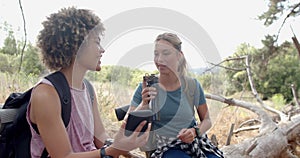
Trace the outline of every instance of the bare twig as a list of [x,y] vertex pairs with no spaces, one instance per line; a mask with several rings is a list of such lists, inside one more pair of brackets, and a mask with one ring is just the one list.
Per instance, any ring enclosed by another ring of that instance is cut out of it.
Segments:
[[242,60],[243,58],[238,57],[236,58],[228,58],[216,64],[209,62],[208,63],[212,65],[213,65],[213,66],[207,69],[203,72],[203,74],[209,71],[210,71],[216,67],[219,67],[224,68],[230,70],[237,71],[241,71],[245,70],[244,68],[240,68],[238,69],[232,68],[221,66],[222,63],[227,62],[233,60]]
[[25,18],[22,5],[21,2],[21,0],[19,0],[19,4],[23,20],[23,24],[24,34],[25,38],[24,36],[25,40],[24,38],[24,44],[22,48],[21,55],[20,63],[18,72],[22,71],[21,70],[21,68],[23,60],[23,56],[27,41],[27,36],[26,25]]
[[228,134],[227,140],[225,145],[230,145],[231,139],[233,132],[235,124],[233,124],[235,123],[231,124],[231,127]]
[[260,123],[260,120],[256,119],[250,119],[240,124],[239,127],[240,128],[247,125],[252,125],[253,124]]
[[209,64],[214,65],[216,67],[217,66],[228,70],[237,71],[242,71],[247,69],[244,68],[233,68],[222,66],[218,64],[210,63],[209,61]]
[[294,84],[291,84],[292,93],[296,104],[299,108],[300,105],[299,102],[295,88]]
[[300,45],[295,35],[293,36],[295,37],[292,37],[293,42],[298,52],[299,57],[300,59]]
[[281,120],[288,120],[288,117],[283,113],[275,109],[268,106],[269,105],[264,104],[262,100],[259,96],[257,92],[253,82],[251,70],[249,62],[249,59],[247,55],[245,58],[246,62],[246,66],[247,74],[250,85],[252,92],[256,99],[264,109],[265,109],[276,114],[278,114]]
[[289,13],[284,19],[280,27],[276,36],[275,42],[276,41],[277,41],[282,28],[283,28],[284,25],[287,19],[294,13],[295,13],[295,8],[296,10],[299,6],[300,8],[300,3],[299,3],[295,5]]
[[256,126],[252,126],[239,128],[236,130],[232,132],[235,134],[236,134],[240,132],[245,131],[256,130],[260,128],[260,125],[254,125]]
[[250,155],[248,154],[251,153],[254,148],[256,148],[257,144],[256,140],[246,151],[246,155]]
[[[209,71],[210,71],[216,67],[220,65],[227,60],[225,60],[221,61],[221,62],[217,64],[212,64],[215,65],[205,70],[203,73],[204,74]],[[208,63],[210,63],[209,61]]]

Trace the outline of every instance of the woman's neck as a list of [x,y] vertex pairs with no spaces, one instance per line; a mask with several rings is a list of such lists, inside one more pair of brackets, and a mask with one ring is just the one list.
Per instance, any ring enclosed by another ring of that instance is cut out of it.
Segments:
[[167,91],[173,91],[177,89],[181,86],[180,80],[179,80],[178,76],[177,76],[173,74],[172,75],[168,74],[161,74],[159,77],[159,82],[162,87]]
[[70,67],[64,68],[60,70],[65,76],[68,82],[70,87],[77,89],[83,89],[83,85],[82,84],[84,76],[86,71],[80,71],[77,69],[72,65]]

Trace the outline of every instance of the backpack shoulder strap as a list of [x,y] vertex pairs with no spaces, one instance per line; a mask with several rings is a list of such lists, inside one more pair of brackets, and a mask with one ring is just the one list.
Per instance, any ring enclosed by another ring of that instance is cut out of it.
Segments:
[[188,86],[186,92],[186,96],[190,105],[193,110],[194,108],[194,107],[197,103],[199,99],[199,92],[196,79],[189,77],[186,78],[187,86]]
[[94,89],[92,85],[88,80],[84,78],[84,80],[83,80],[85,84],[86,85],[89,92],[90,97],[92,105],[93,105],[94,101]]
[[[61,105],[61,113],[62,119],[64,123],[65,127],[67,127],[69,123],[71,115],[71,94],[69,85],[63,73],[59,71],[55,71],[57,72],[52,73],[45,77],[48,80],[52,83],[58,94],[60,99]],[[48,153],[46,149],[45,147],[42,153],[41,158],[46,158],[48,157]],[[38,132],[38,130],[36,127],[36,131]]]
[[68,83],[63,73],[59,71],[55,71],[57,72],[52,73],[44,78],[46,78],[48,80],[52,83],[56,90],[59,96],[61,104],[61,106],[62,118],[65,126],[66,128],[70,120],[71,112],[71,97],[70,88]]

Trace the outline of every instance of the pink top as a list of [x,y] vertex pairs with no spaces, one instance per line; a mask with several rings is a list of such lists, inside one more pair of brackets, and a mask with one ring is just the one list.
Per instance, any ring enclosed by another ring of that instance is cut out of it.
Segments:
[[[71,94],[71,114],[70,121],[67,127],[67,132],[74,152],[79,152],[95,150],[96,148],[94,142],[94,122],[91,102],[88,90],[84,84],[84,88],[85,89],[81,90],[70,88]],[[29,104],[26,115],[27,121],[30,125],[32,135],[31,144],[31,155],[33,158],[37,158],[41,157],[43,151],[45,146],[44,145],[41,138],[32,127],[30,119],[30,104]],[[48,84],[53,86],[49,80],[43,79],[40,83]]]

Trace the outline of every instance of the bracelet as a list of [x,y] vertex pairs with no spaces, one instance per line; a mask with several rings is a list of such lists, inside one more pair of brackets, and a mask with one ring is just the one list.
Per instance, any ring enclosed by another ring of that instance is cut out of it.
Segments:
[[195,132],[197,137],[201,137],[201,133],[199,128],[196,124],[193,128],[195,129]]
[[114,139],[109,138],[105,140],[104,145],[108,147],[109,146],[114,142]]
[[105,152],[106,147],[102,147],[100,150],[100,157],[103,158],[114,158],[112,156],[106,155],[106,150]]

